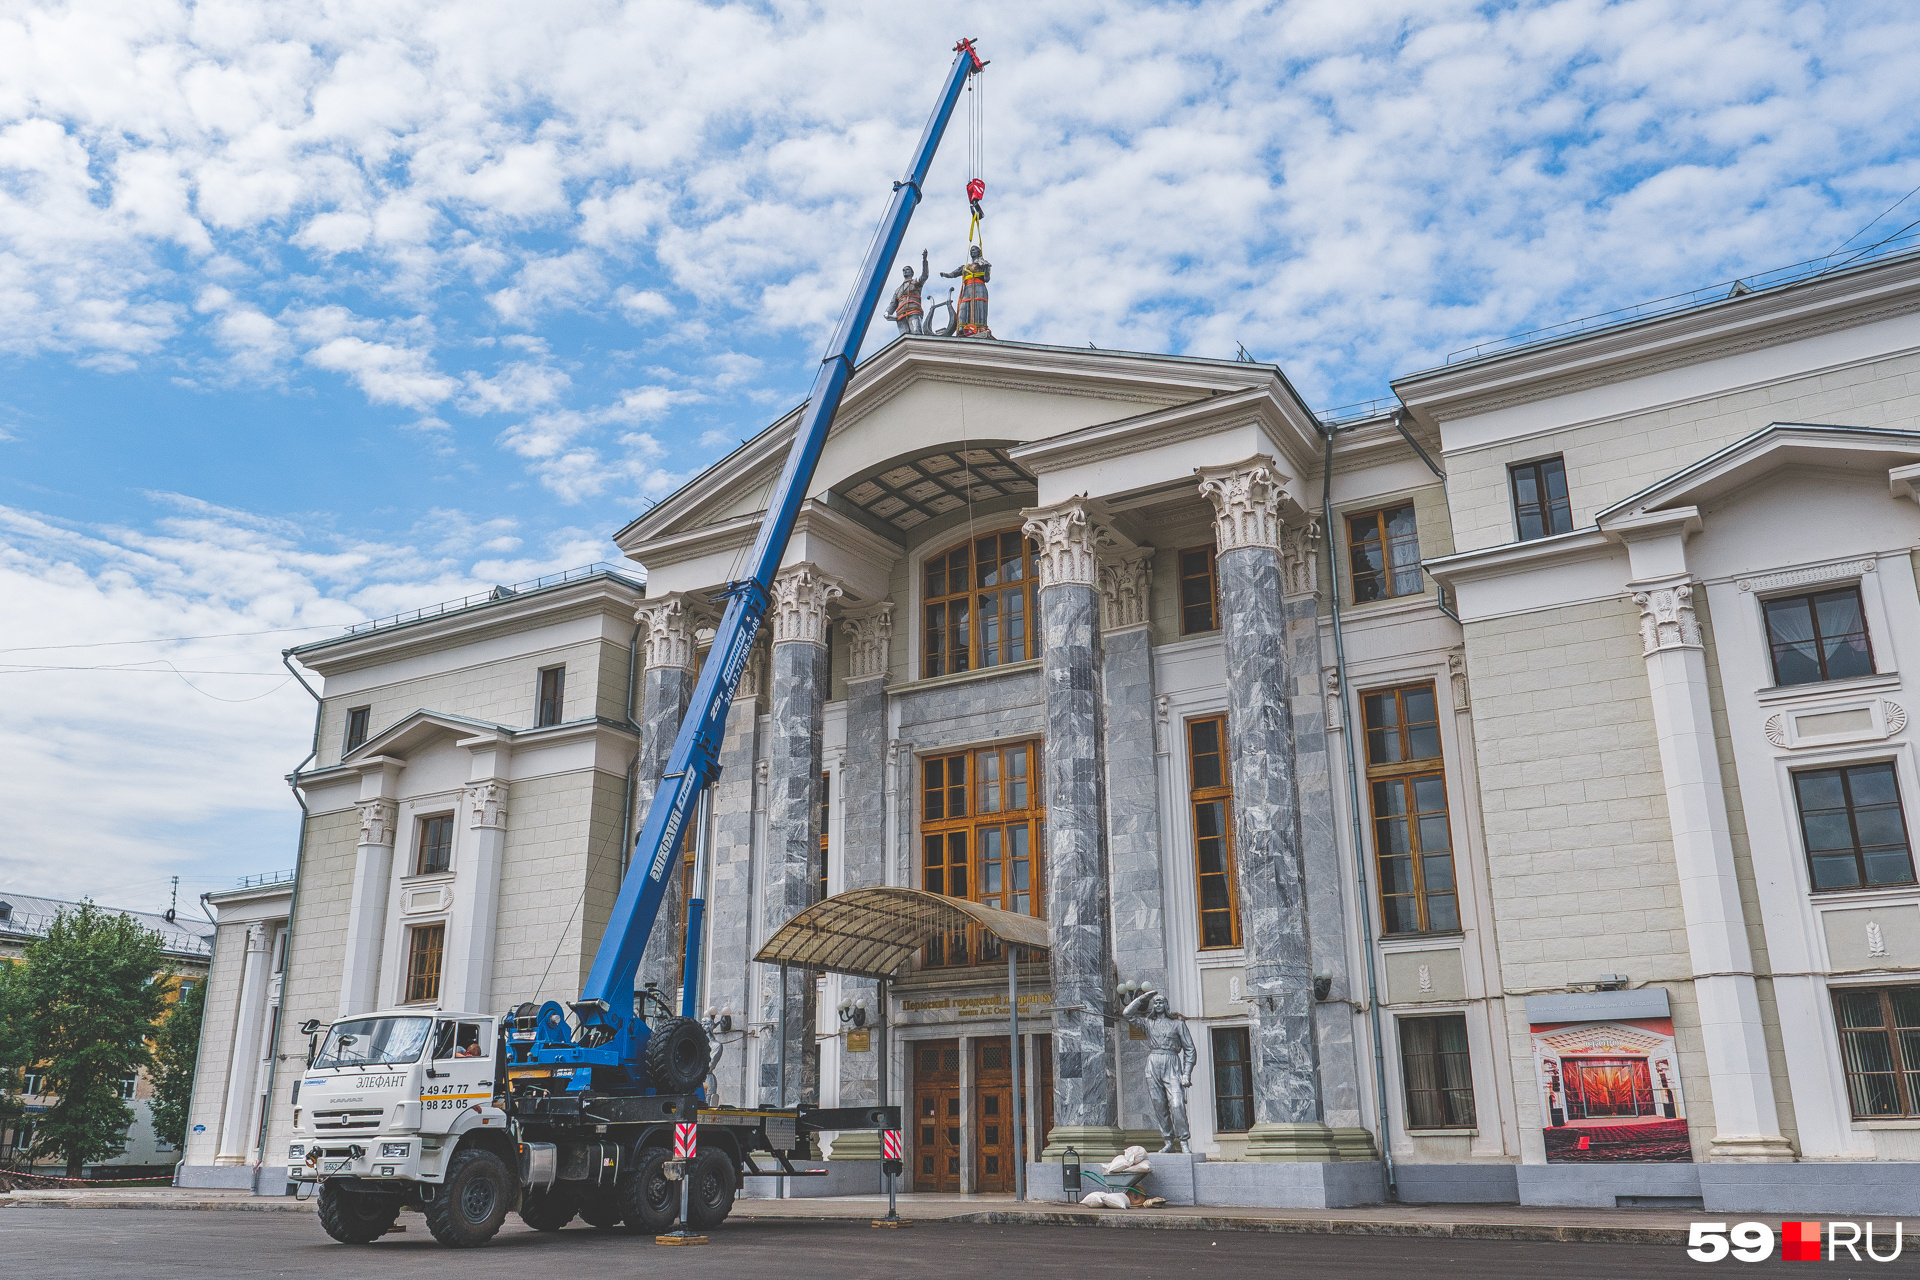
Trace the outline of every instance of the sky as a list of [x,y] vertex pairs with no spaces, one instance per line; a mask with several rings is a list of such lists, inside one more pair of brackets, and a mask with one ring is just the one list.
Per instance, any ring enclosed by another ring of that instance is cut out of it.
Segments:
[[[1387,382],[1476,342],[1871,243],[1920,216],[1920,139],[1920,10],[1896,3],[1364,0],[1008,3],[372,2],[55,4],[0,0],[0,690],[0,888],[159,910],[178,875],[182,899],[294,864],[298,814],[284,779],[310,745],[313,703],[279,653],[351,623],[618,555],[608,535],[801,399],[856,267],[963,34],[992,61],[979,90],[994,330],[1005,339],[1276,361],[1322,413],[1391,393]],[[965,256],[968,112],[960,112],[905,244],[945,271]]]

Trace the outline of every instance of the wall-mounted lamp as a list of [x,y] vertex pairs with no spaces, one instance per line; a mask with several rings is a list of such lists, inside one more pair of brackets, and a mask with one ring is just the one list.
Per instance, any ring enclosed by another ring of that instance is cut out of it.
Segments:
[[708,1034],[725,1034],[733,1031],[733,1018],[730,1010],[709,1007],[703,1025]]
[[1315,974],[1313,978],[1313,990],[1315,1002],[1323,1002],[1327,1000],[1331,992],[1333,979],[1331,974]]
[[850,999],[844,999],[837,1005],[839,1020],[857,1029],[865,1026],[868,1015],[864,1004],[857,1003]]

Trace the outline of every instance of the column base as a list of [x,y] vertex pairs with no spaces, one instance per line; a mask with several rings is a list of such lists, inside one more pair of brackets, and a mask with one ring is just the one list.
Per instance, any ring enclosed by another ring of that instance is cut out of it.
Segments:
[[1791,1163],[1797,1161],[1797,1155],[1789,1140],[1779,1135],[1717,1135],[1709,1141],[1708,1158],[1711,1163]]
[[[1157,1129],[1121,1129],[1123,1147],[1136,1145],[1144,1147],[1149,1154],[1158,1152],[1164,1144],[1165,1140]],[[1182,1151],[1190,1151],[1192,1145],[1190,1141],[1182,1146]]]
[[1286,1162],[1327,1163],[1349,1158],[1341,1150],[1335,1130],[1321,1122],[1258,1122],[1249,1132],[1245,1160],[1252,1162]]
[[1377,1151],[1371,1131],[1363,1127],[1333,1127],[1332,1132],[1337,1154],[1335,1158],[1342,1161],[1378,1161],[1382,1158]]
[[879,1130],[851,1130],[838,1133],[833,1140],[830,1152],[827,1158],[829,1163],[852,1160],[875,1161],[882,1159],[882,1139]]
[[1062,1162],[1067,1147],[1073,1148],[1082,1164],[1103,1164],[1120,1154],[1127,1145],[1127,1132],[1115,1126],[1073,1126],[1057,1125],[1049,1132],[1047,1142],[1039,1157],[1044,1162]]

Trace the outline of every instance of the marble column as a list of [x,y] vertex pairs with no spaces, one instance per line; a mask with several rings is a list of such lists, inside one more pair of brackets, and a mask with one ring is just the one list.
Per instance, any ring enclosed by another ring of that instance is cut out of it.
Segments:
[[[840,790],[842,840],[837,852],[843,890],[885,884],[885,791],[888,748],[886,684],[891,652],[892,601],[882,601],[845,610],[840,624],[847,651],[846,699],[846,743]],[[873,979],[844,977],[840,981],[842,996],[867,1009],[869,1051],[851,1052],[842,1041],[839,1102],[844,1107],[878,1102],[879,1044],[873,1030],[878,1013],[876,984]],[[850,1131],[835,1138],[832,1155],[835,1160],[880,1158],[878,1131]]]
[[259,1063],[262,1056],[262,1030],[266,1015],[270,930],[264,922],[247,925],[237,1018],[216,1164],[246,1164],[255,1141],[253,1119]]
[[[661,779],[692,694],[697,671],[696,630],[707,619],[694,600],[682,592],[645,601],[636,612],[643,645],[642,701],[640,710],[641,738],[637,754],[633,806],[633,832],[640,831]],[[683,964],[684,887],[681,874],[670,875],[636,978],[637,987],[653,981],[677,1011]],[[630,848],[623,856],[623,864],[633,856]]]
[[725,1052],[715,1073],[721,1101],[731,1105],[749,1105],[758,1094],[747,1056],[754,1041],[744,1034],[752,1002],[754,882],[759,701],[768,665],[763,645],[755,649],[729,709],[719,759],[721,774],[712,799],[713,837],[706,926],[708,962],[704,984],[706,1008],[729,1015],[736,1030],[717,1037]]
[[379,775],[362,775],[363,796],[358,806],[361,823],[348,905],[340,997],[338,1013],[342,1018],[380,1008],[380,973],[388,903],[391,887],[397,806],[394,800],[383,796],[365,797],[366,785],[379,781]]
[[[1709,1158],[1716,1162],[1787,1162],[1795,1158],[1790,1141],[1781,1135],[1734,856],[1711,711],[1703,639],[1693,603],[1694,585],[1683,572],[1627,584],[1639,610],[1643,645],[1665,786],[1672,844],[1687,932],[1716,1130],[1709,1143]],[[1671,567],[1628,538],[1635,566]],[[1670,550],[1674,561],[1685,534],[1675,533]]]
[[[766,934],[770,935],[814,901],[819,859],[819,803],[824,705],[830,676],[826,643],[827,607],[844,592],[813,564],[804,562],[787,567],[775,578],[769,619],[771,636],[771,708],[768,759],[768,838],[766,883],[761,899]],[[785,991],[781,990],[777,970],[769,972],[762,1021],[773,1024],[771,1052],[763,1043],[760,1070],[762,1103],[818,1103],[817,1055],[812,1032],[815,1009],[813,974],[789,968]],[[786,1009],[786,1078],[781,1081],[778,1039],[782,1007]]]
[[1199,469],[1200,491],[1213,504],[1228,686],[1228,724],[1238,888],[1250,1013],[1255,1123],[1249,1135],[1248,1159],[1322,1161],[1338,1158],[1331,1130],[1323,1123],[1316,1081],[1311,947],[1296,784],[1290,669],[1293,665],[1282,599],[1281,522],[1285,479],[1271,459],[1261,454],[1235,466]]
[[[1165,991],[1168,967],[1164,931],[1155,702],[1148,609],[1154,548],[1145,546],[1102,553],[1098,565],[1102,612],[1102,676],[1110,915],[1114,966],[1120,981],[1139,981]],[[1119,1122],[1136,1139],[1156,1149],[1159,1140],[1141,1082],[1146,1072],[1147,1042],[1117,1027]]]
[[492,980],[501,873],[506,836],[508,783],[502,778],[487,778],[468,784],[462,800],[471,818],[461,848],[456,851],[454,900],[445,941],[440,1007],[452,1012],[486,1013],[493,1011]]
[[1094,526],[1082,499],[1028,512],[1024,531],[1037,543],[1046,723],[1043,778],[1047,808],[1046,907],[1054,938],[1051,966],[1055,1002],[1054,1057],[1055,1124],[1041,1158],[1056,1159],[1069,1144],[1085,1159],[1106,1158],[1122,1149],[1124,1134],[1118,1127],[1114,1064],[1104,1015],[1115,979],[1111,970],[1104,809],[1105,760],[1100,683],[1102,656]]

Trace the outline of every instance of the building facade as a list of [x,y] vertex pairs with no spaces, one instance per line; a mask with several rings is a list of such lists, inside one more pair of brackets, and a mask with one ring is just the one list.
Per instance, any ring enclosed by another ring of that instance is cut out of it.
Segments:
[[[1920,1022],[1920,905],[1903,805],[1915,792],[1900,655],[1920,632],[1915,576],[1920,265],[1899,259],[1549,342],[1530,343],[1401,380],[1390,411],[1323,425],[1273,365],[927,337],[897,339],[855,372],[787,550],[758,652],[729,712],[712,817],[701,1006],[723,1020],[717,1090],[726,1103],[903,1104],[915,1190],[1010,1191],[1012,1091],[1025,1091],[1028,1151],[1099,1157],[1156,1133],[1144,1037],[1121,1016],[1122,990],[1159,989],[1192,1033],[1191,1194],[1204,1203],[1700,1201],[1707,1209],[1909,1211],[1919,1110],[1901,1053]],[[712,596],[738,574],[799,415],[786,416],[615,536],[647,581],[605,570],[358,632],[299,651],[326,681],[279,1037],[288,1024],[406,1002],[492,1010],[577,990],[712,632]],[[944,937],[890,985],[770,970],[751,959],[772,931],[819,897],[866,885],[913,886],[1047,919],[1054,951],[1018,974],[1024,1045],[1008,1045],[1006,961],[989,935]],[[681,878],[664,908],[640,978],[677,986]],[[829,1159],[871,1161],[871,1138],[847,1134]],[[270,1149],[284,1143],[290,1100],[277,1089]]]

